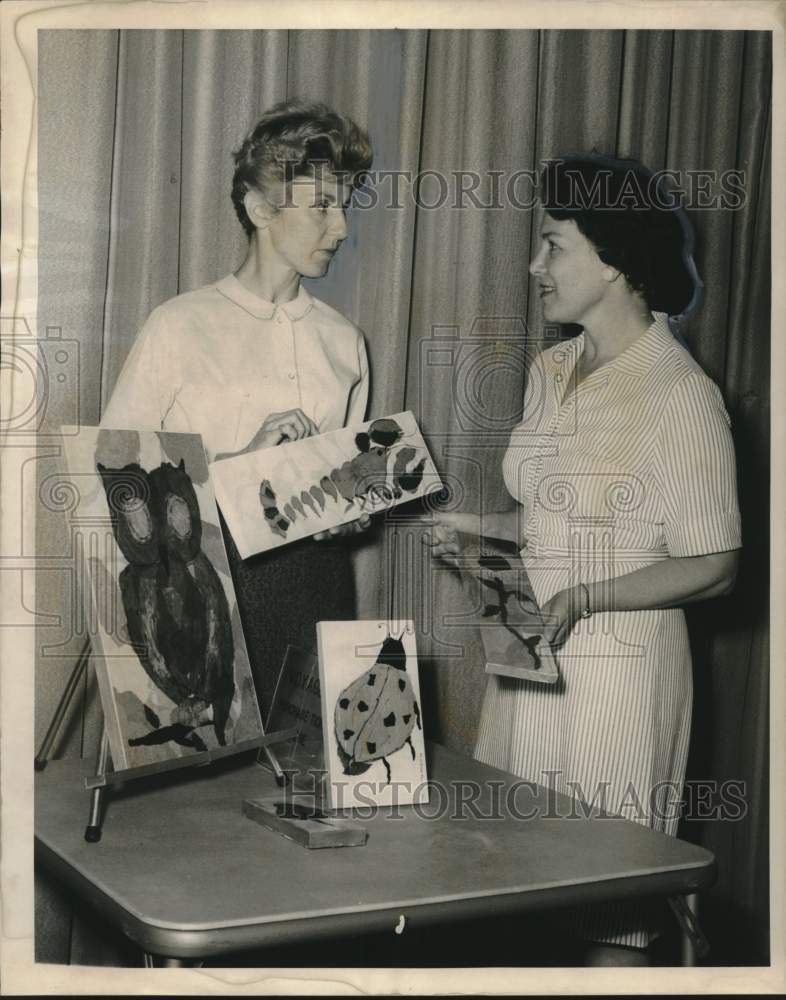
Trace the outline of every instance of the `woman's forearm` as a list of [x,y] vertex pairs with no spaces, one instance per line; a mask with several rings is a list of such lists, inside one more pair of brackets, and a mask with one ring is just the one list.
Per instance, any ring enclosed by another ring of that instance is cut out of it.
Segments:
[[[641,610],[673,607],[726,594],[733,588],[740,550],[689,557],[677,557],[669,558],[615,578],[586,584],[591,612]],[[584,597],[583,588],[579,587],[579,602]]]

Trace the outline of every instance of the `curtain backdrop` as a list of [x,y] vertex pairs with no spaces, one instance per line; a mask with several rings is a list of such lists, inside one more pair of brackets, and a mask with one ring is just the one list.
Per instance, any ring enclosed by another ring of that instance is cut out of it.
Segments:
[[[467,511],[509,506],[499,467],[509,431],[520,417],[527,347],[544,336],[527,268],[539,223],[537,210],[437,207],[439,176],[467,170],[508,177],[560,152],[592,149],[640,159],[656,170],[745,170],[745,201],[740,211],[695,211],[697,265],[705,285],[704,305],[684,329],[694,356],[725,393],[737,445],[745,549],[735,595],[699,606],[689,615],[697,678],[690,779],[746,782],[746,815],[737,822],[687,821],[681,833],[716,852],[720,875],[703,911],[716,962],[757,962],[768,956],[767,748],[768,744],[768,515],[770,270],[769,240],[771,44],[767,33],[708,31],[48,31],[39,33],[39,330],[54,326],[79,349],[78,390],[53,384],[46,415],[51,427],[73,421],[75,398],[81,423],[96,424],[136,333],[152,308],[172,296],[217,279],[240,265],[246,242],[229,200],[233,164],[229,155],[264,108],[288,96],[323,100],[368,126],[375,148],[374,170],[421,173],[419,205],[408,180],[398,183],[399,205],[352,211],[348,237],[328,276],[310,287],[366,331],[373,373],[370,416],[414,409],[449,489],[445,503]],[[427,735],[458,749],[472,749],[484,683],[476,635],[444,626],[444,616],[461,610],[463,598],[451,574],[428,569],[417,534],[391,516],[357,556],[359,617],[386,615],[385,586],[396,571],[396,613],[417,618]],[[41,735],[84,637],[67,567],[37,573],[38,647],[36,720]],[[107,947],[97,960],[58,889],[42,881],[37,933],[40,960],[113,961],[121,956]],[[78,711],[59,741],[60,754],[94,754],[100,718],[94,681],[87,679]],[[66,562],[69,550],[62,508],[45,501],[38,511],[39,550]],[[37,472],[42,489],[58,467],[55,447],[41,450]]]

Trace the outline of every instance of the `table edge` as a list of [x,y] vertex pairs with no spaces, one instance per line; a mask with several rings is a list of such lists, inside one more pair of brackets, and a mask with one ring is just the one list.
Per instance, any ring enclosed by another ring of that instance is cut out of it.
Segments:
[[127,910],[98,885],[89,881],[40,838],[35,836],[35,860],[65,884],[81,892],[99,912],[116,922],[123,932],[144,950],[153,954],[176,958],[207,958],[255,947],[259,948],[357,933],[393,931],[402,915],[414,926],[506,915],[635,897],[691,894],[712,885],[717,876],[717,864],[713,854],[702,847],[708,859],[656,872],[525,890],[508,889],[421,902],[361,905],[349,909],[283,918],[263,917],[249,922],[198,928],[151,922]]

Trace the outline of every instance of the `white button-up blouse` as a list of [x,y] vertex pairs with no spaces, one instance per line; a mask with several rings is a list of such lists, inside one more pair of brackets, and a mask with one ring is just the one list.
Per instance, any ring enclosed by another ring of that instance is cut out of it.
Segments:
[[129,354],[101,420],[102,427],[200,433],[210,460],[218,454],[239,452],[248,444],[270,413],[299,408],[324,432],[364,421],[370,380],[363,334],[342,315],[301,288],[294,300],[277,306],[250,293],[232,274],[215,283],[179,296],[160,305],[150,314]]

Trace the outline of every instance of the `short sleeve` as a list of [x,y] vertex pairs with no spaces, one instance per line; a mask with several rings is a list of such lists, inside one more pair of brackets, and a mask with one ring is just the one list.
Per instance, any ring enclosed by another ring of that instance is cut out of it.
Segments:
[[348,402],[346,426],[353,426],[365,422],[369,391],[369,367],[364,338],[361,332],[357,330],[357,356],[359,379],[351,388]]
[[124,364],[111,395],[109,402],[102,413],[101,426],[120,429],[159,430],[163,428],[166,415],[174,397],[174,372],[168,371],[165,324],[159,310],[154,310],[140,331]]
[[675,386],[664,408],[656,439],[656,477],[663,501],[664,532],[669,554],[675,557],[700,555],[736,549],[741,546],[741,531],[737,495],[735,457],[729,419],[718,387],[700,371],[692,371]]

